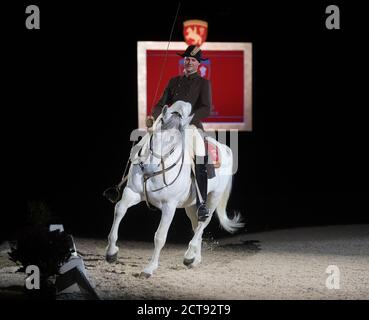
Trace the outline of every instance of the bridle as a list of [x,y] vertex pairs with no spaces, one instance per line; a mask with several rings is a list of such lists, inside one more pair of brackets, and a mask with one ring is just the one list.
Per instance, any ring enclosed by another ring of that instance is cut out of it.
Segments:
[[[155,153],[152,147],[152,141],[154,136],[154,132],[151,133],[149,144],[149,153],[156,158],[160,160],[161,170],[156,171],[151,173],[144,173],[143,178],[144,178],[143,183],[143,188],[145,196],[145,200],[148,208],[152,210],[157,210],[151,206],[148,199],[147,188],[147,181],[152,178],[156,176],[162,175],[164,184],[164,186],[150,191],[151,192],[156,192],[168,187],[172,185],[178,178],[182,170],[184,161],[185,149],[185,136],[183,130],[181,130],[182,141],[182,145],[181,152],[177,159],[169,166],[165,168],[165,161],[173,154],[176,149],[176,145],[172,148],[166,153],[163,155]],[[175,178],[169,183],[167,183],[166,172],[170,171],[177,166],[180,161],[180,167],[178,172]],[[140,162],[140,166],[143,171],[144,166],[143,162]],[[138,155],[140,156],[141,150],[140,150]]]

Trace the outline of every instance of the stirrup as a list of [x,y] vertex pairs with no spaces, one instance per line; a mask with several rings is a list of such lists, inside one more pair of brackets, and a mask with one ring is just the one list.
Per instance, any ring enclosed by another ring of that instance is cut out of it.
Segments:
[[210,214],[208,209],[207,208],[205,203],[202,204],[201,203],[197,210],[198,220],[200,222],[204,222],[208,218]]

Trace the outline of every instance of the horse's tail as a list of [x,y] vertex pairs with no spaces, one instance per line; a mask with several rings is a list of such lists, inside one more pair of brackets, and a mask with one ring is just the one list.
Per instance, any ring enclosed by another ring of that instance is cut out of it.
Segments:
[[242,217],[240,213],[241,212],[235,212],[234,217],[230,219],[226,211],[227,204],[228,202],[232,187],[232,177],[231,175],[226,188],[216,209],[217,215],[219,219],[221,226],[227,231],[231,233],[233,233],[242,228],[246,225],[242,221]]

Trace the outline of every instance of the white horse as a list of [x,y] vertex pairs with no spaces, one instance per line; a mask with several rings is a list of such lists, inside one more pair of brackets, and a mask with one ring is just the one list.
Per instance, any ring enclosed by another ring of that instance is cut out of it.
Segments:
[[151,260],[141,273],[141,277],[147,278],[151,276],[158,267],[159,255],[166,241],[167,233],[177,208],[185,208],[186,213],[191,221],[194,235],[185,254],[183,263],[189,267],[197,266],[201,261],[202,233],[209,223],[215,210],[222,226],[227,231],[232,233],[244,226],[240,214],[235,214],[231,220],[227,215],[226,208],[232,185],[232,171],[233,157],[231,149],[227,146],[219,143],[214,139],[207,138],[218,146],[222,165],[215,170],[216,176],[208,181],[208,191],[207,206],[211,212],[205,222],[198,222],[197,216],[195,179],[191,175],[193,163],[193,149],[190,145],[193,139],[194,127],[189,125],[192,118],[189,115],[191,111],[191,104],[179,100],[169,108],[165,107],[161,114],[155,122],[152,133],[148,133],[140,142],[140,151],[132,162],[129,170],[127,184],[123,191],[121,199],[115,206],[114,221],[108,239],[108,245],[106,249],[106,258],[108,262],[116,261],[119,249],[116,245],[119,225],[128,208],[137,204],[142,201],[146,201],[148,205],[153,205],[162,211],[160,223],[154,237],[155,248]]

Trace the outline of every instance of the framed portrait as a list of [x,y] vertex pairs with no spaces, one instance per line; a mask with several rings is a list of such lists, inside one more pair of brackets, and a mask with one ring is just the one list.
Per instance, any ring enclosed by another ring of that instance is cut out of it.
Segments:
[[[252,131],[252,43],[205,42],[201,47],[204,57],[209,59],[200,63],[198,71],[201,76],[211,81],[212,91],[212,106],[210,116],[202,120],[205,130],[229,130]],[[138,41],[137,46],[137,62],[138,68],[137,72],[138,90],[138,128],[145,129],[145,118],[150,114],[152,109],[159,100],[170,78],[183,74],[184,59],[176,54],[184,52],[187,47],[186,42],[171,42],[167,52],[168,42],[150,42]]]

